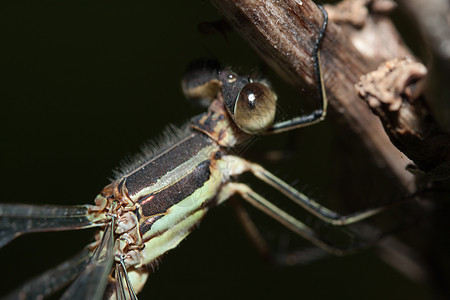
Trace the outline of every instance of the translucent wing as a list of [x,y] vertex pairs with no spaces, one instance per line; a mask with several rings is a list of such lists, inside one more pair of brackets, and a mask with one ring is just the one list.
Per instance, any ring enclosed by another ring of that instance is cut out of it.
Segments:
[[31,232],[54,231],[73,230],[86,228],[103,225],[90,222],[89,216],[88,205],[68,206],[53,206],[49,205],[41,206],[37,205],[15,204],[0,204],[0,248],[7,244],[13,239],[23,234]]
[[68,300],[79,300],[90,299],[95,300],[103,298],[103,295],[114,260],[114,238],[113,234],[114,232],[114,222],[112,221],[106,228],[100,244],[95,251],[90,261],[80,275],[64,294],[61,299]]
[[9,300],[24,299],[22,300],[42,299],[63,287],[66,283],[74,279],[84,268],[92,255],[87,248],[69,260],[46,272],[30,280],[4,298],[4,300]]
[[116,299],[119,300],[138,300],[130,281],[125,267],[122,262],[116,264],[115,274],[116,284]]

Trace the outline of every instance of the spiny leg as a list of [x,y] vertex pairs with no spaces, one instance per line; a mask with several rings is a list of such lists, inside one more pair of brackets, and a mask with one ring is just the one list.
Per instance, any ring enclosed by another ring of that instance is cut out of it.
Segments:
[[309,212],[323,221],[332,225],[339,226],[349,225],[371,217],[393,206],[405,202],[401,201],[388,204],[375,208],[357,212],[347,215],[342,215],[321,205],[295,189],[291,186],[259,165],[236,156],[229,155],[224,158],[232,171],[232,175],[239,175],[245,172],[249,171],[256,177],[279,191],[291,200],[302,207]]
[[231,204],[234,212],[248,237],[263,258],[273,264],[282,266],[285,265],[294,265],[307,264],[325,257],[329,255],[329,253],[320,248],[314,247],[303,248],[294,250],[295,251],[281,252],[272,250],[264,236],[248,213],[246,208],[243,206],[241,202],[234,198],[232,198],[229,203]]
[[316,41],[313,53],[314,65],[314,71],[319,92],[318,95],[319,108],[315,110],[311,113],[307,115],[299,116],[289,120],[276,123],[271,126],[264,134],[273,134],[307,126],[315,124],[321,121],[325,118],[327,109],[327,100],[323,77],[322,72],[320,54],[320,45],[322,40],[325,33],[328,22],[328,15],[325,9],[320,5],[317,6],[322,10],[324,18],[323,24],[318,37]]
[[311,228],[301,221],[292,216],[252,190],[249,186],[241,183],[229,182],[223,186],[218,196],[218,203],[221,203],[233,195],[238,194],[250,204],[263,212],[298,235],[304,238],[319,247],[335,255],[344,255],[366,248],[380,237],[377,237],[369,242],[365,241],[364,244],[358,244],[353,241],[350,245],[341,247],[342,246],[336,246],[331,242],[321,236]]
[[231,204],[233,210],[238,220],[241,224],[245,232],[257,250],[263,258],[269,260],[270,262],[274,262],[273,256],[269,246],[257,226],[241,203],[238,199],[232,197],[228,203]]

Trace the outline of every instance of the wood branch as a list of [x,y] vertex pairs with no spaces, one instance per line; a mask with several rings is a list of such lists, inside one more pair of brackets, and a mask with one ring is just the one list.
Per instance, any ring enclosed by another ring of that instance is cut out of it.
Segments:
[[[385,166],[386,173],[390,173],[398,188],[406,192],[415,191],[413,175],[405,169],[409,162],[402,158],[401,152],[392,145],[383,129],[378,118],[373,115],[366,103],[360,100],[354,86],[358,81],[360,76],[376,69],[382,62],[397,57],[413,57],[402,41],[391,22],[385,15],[387,5],[379,5],[386,0],[372,1],[352,1],[356,11],[365,11],[366,19],[353,22],[347,12],[347,8],[329,6],[325,7],[331,17],[321,47],[321,58],[326,90],[330,105],[329,110],[332,116],[352,130],[376,160],[378,165]],[[288,0],[280,1],[245,0],[211,0],[230,23],[273,69],[288,82],[298,87],[317,88],[314,76],[312,57],[315,42],[323,22],[322,11],[311,1]],[[346,14],[347,21],[342,21],[342,14]],[[354,14],[357,18],[360,13]]]
[[416,173],[428,175],[430,180],[440,180],[448,178],[450,174],[450,135],[442,131],[430,113],[422,96],[422,89],[426,71],[425,66],[410,59],[393,59],[380,66],[377,70],[361,77],[361,81],[357,84],[357,88],[362,98],[366,100],[375,114],[379,116],[385,129],[394,145],[414,161],[416,165],[409,168]]

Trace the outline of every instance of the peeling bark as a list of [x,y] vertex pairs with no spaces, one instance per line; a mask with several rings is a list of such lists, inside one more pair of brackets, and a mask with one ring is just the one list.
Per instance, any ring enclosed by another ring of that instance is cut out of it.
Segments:
[[362,98],[366,100],[374,113],[379,116],[387,133],[393,144],[410,158],[415,164],[408,167],[414,173],[428,175],[430,180],[441,180],[450,177],[450,135],[442,131],[432,116],[422,96],[423,90],[423,83],[427,72],[425,66],[410,59],[405,59],[394,59],[381,65],[377,70],[363,76],[356,87]]

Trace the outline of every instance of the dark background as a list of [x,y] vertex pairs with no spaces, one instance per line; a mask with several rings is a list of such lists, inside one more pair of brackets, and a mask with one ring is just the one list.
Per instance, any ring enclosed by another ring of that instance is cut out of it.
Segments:
[[[145,140],[156,137],[170,123],[179,125],[201,111],[183,99],[180,87],[182,73],[189,62],[200,57],[216,57],[227,64],[237,66],[246,71],[265,68],[250,48],[233,33],[204,35],[198,31],[198,23],[221,18],[208,1],[140,1],[136,2],[110,1],[2,1],[0,8],[1,119],[0,156],[3,176],[1,202],[20,203],[82,204],[92,203],[95,196],[107,183],[112,169],[128,154],[136,152]],[[140,299],[179,297],[229,299],[283,298],[388,299],[430,299],[431,293],[426,287],[412,282],[380,259],[371,250],[343,258],[328,258],[312,264],[288,268],[277,268],[263,262],[245,236],[228,205],[212,210],[195,232],[176,249],[167,255],[139,295]],[[296,178],[299,187],[321,200],[332,194],[332,156],[334,140],[332,120],[322,124],[279,137],[270,137],[256,141],[254,150],[245,154],[291,182]],[[25,280],[70,257],[91,240],[94,231],[34,234],[19,238],[0,251],[2,259],[2,295]],[[291,160],[274,163],[259,160],[260,154],[273,148],[283,149],[293,137],[302,141]],[[279,95],[289,106],[301,96],[269,74]]]

